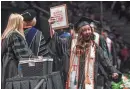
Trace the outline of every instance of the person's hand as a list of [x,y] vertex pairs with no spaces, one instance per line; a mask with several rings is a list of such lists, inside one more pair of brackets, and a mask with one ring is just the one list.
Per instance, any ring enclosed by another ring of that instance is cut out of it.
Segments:
[[72,37],[73,40],[75,36],[75,31],[74,30],[70,30],[70,33]]
[[50,34],[51,38],[52,38],[55,32],[54,29],[53,29],[51,24],[52,24],[56,22],[56,18],[54,17],[50,17],[48,21],[50,26]]
[[113,79],[117,79],[119,75],[117,74],[119,73],[113,73],[112,76]]
[[55,23],[56,19],[55,17],[50,17],[48,21],[50,25],[54,23]]

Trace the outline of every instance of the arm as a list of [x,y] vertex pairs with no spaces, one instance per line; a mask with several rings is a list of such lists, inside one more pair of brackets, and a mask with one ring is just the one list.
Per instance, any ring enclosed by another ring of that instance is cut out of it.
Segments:
[[58,36],[58,32],[57,34],[52,27],[52,25],[55,21],[55,18],[53,17],[51,17],[48,21],[50,25],[50,35],[55,44],[56,51],[58,55],[63,56],[64,52],[66,52],[66,48],[67,50],[66,45],[68,45],[69,41],[68,39],[66,40],[64,40]]
[[99,53],[99,60],[100,64],[104,67],[105,70],[109,70],[106,72],[108,72],[113,75],[111,76],[116,79],[119,75],[117,74],[122,74],[113,66],[112,65],[109,59],[103,54],[103,50],[99,47],[98,51],[99,49],[98,53],[99,51],[98,55]]
[[56,18],[52,17],[48,20],[48,22],[50,26],[50,34],[51,38],[52,38],[55,32],[53,28],[52,29],[52,25],[55,21],[55,19]]
[[115,45],[112,41],[112,52],[110,53],[112,53],[113,65],[117,67],[117,61],[116,52]]

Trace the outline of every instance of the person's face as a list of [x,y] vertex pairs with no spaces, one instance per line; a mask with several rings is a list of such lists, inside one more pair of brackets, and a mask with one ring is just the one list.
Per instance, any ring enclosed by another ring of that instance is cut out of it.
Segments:
[[108,37],[108,33],[106,32],[102,32],[102,36],[106,39]]
[[84,35],[85,34],[91,34],[92,33],[91,28],[89,25],[84,25],[86,26],[81,27],[81,29]]
[[107,38],[108,37],[108,33],[106,32],[104,32],[104,37]]
[[26,21],[23,21],[23,26],[24,28],[27,24]]
[[24,21],[23,25],[25,26],[23,27],[30,26],[35,26],[37,21],[36,18],[37,17],[33,18],[33,20],[31,21]]
[[23,29],[23,26],[24,22],[22,17],[20,20],[20,22],[19,29]]
[[92,30],[90,26],[88,25],[84,25],[86,26],[81,27],[80,31],[81,29],[81,35],[83,39],[83,40],[88,41],[90,40],[92,34]]

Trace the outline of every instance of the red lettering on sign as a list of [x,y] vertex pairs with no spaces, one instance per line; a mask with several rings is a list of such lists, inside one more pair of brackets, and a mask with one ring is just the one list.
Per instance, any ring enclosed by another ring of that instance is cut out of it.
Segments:
[[63,20],[63,12],[61,10],[57,10],[57,11],[53,13],[54,17],[55,17],[57,22],[62,22]]

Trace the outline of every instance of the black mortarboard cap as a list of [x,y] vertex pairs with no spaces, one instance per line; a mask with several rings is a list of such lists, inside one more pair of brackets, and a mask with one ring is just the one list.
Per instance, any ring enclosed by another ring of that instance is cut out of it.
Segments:
[[101,21],[93,20],[94,21],[90,23],[90,26],[92,26],[97,29],[97,28],[101,28],[102,26],[100,22]]
[[28,9],[24,11],[21,15],[23,16],[24,20],[25,21],[29,21],[33,20],[34,17],[36,17],[36,13],[35,10],[31,9]]
[[95,22],[91,19],[86,17],[81,17],[75,24],[74,26],[76,31],[77,31],[82,27],[86,25],[90,25],[91,22]]
[[103,31],[108,32],[108,33],[111,32],[110,27],[109,26],[105,26],[104,24],[103,29]]

